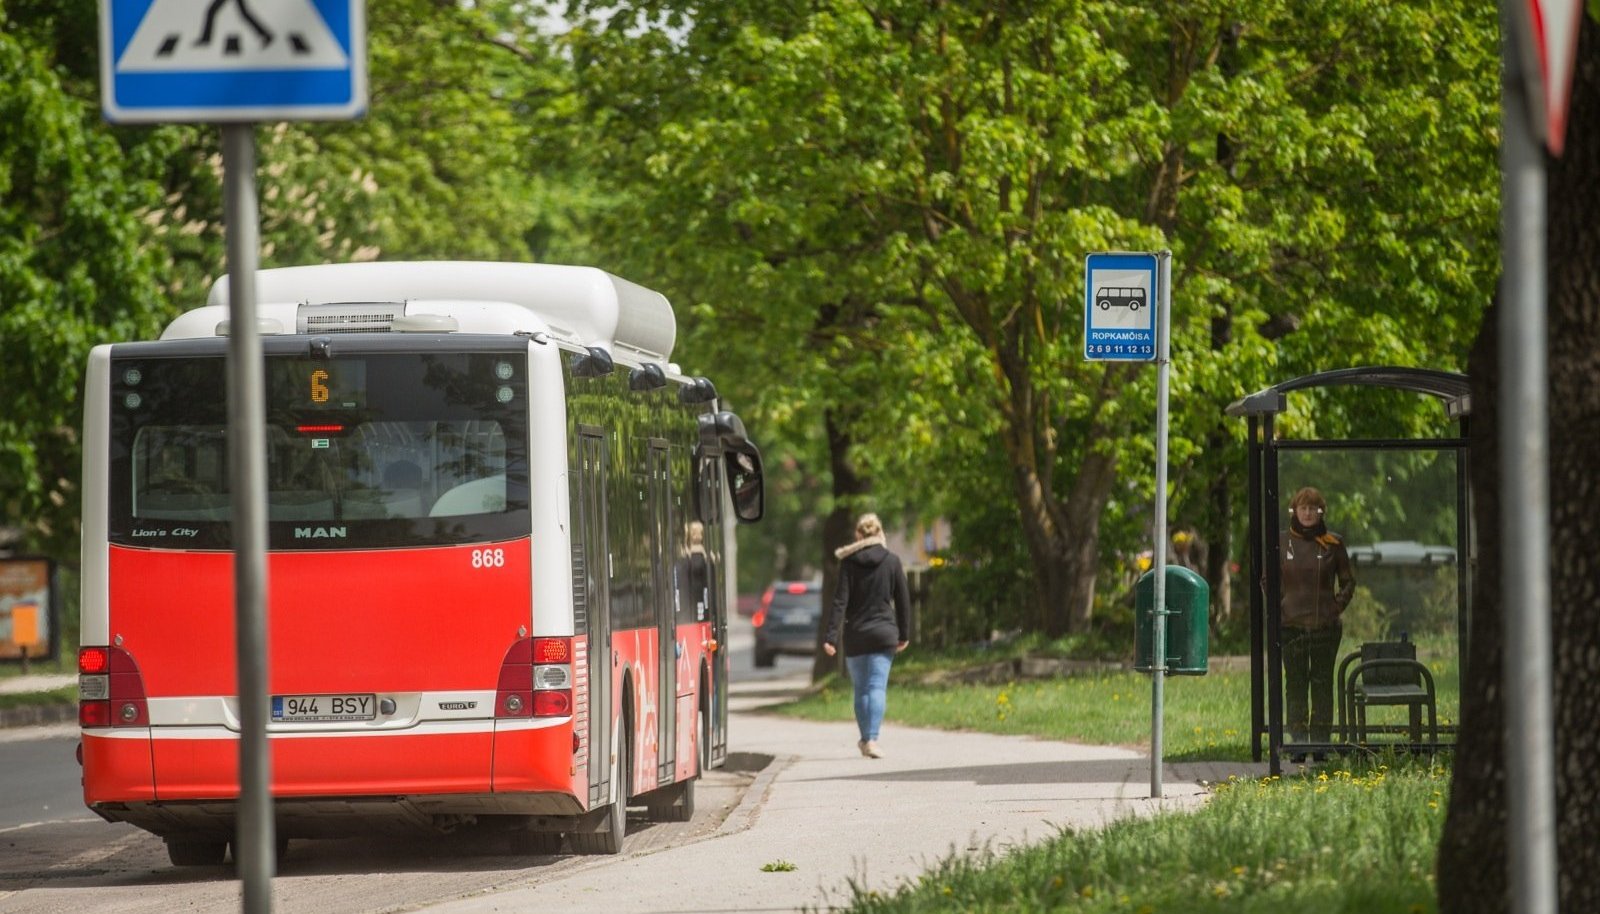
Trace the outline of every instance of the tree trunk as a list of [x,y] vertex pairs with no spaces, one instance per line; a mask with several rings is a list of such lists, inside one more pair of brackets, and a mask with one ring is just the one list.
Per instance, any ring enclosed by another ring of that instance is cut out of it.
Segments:
[[[1547,262],[1549,333],[1551,604],[1559,908],[1564,911],[1600,911],[1600,765],[1594,764],[1600,743],[1600,622],[1600,537],[1600,477],[1593,458],[1600,445],[1600,255],[1600,97],[1600,25],[1586,12],[1582,18],[1565,155],[1549,162]],[[1473,355],[1473,481],[1481,548],[1474,588],[1471,655],[1462,690],[1462,725],[1449,810],[1437,867],[1441,910],[1471,914],[1508,911],[1507,825],[1502,638],[1504,619],[1499,570],[1500,559],[1496,397],[1497,383],[1495,312],[1491,308]]]
[[[1231,595],[1233,540],[1233,493],[1231,488],[1236,476],[1226,467],[1220,467],[1209,489],[1208,495],[1211,505],[1208,513],[1211,523],[1206,535],[1206,552],[1203,573],[1210,589],[1210,614],[1213,631],[1232,618]],[[1226,439],[1219,430],[1208,437],[1208,448],[1213,453],[1224,453]]]
[[1034,472],[1020,463],[1015,464],[1014,481],[1022,519],[1022,529],[1037,576],[1037,614],[1047,634],[1053,637],[1086,629],[1092,616],[1097,568],[1099,525],[1115,476],[1113,458],[1092,452],[1082,460],[1069,497],[1057,504]]
[[819,628],[812,672],[812,682],[819,682],[829,674],[843,669],[843,653],[830,657],[821,649],[830,623],[831,605],[838,578],[839,561],[834,557],[834,549],[854,541],[854,522],[858,497],[870,492],[870,485],[856,470],[850,458],[851,437],[838,420],[833,410],[828,410],[824,418],[828,443],[832,482],[833,507],[823,523],[821,566],[823,570],[822,598],[823,602],[822,621]]

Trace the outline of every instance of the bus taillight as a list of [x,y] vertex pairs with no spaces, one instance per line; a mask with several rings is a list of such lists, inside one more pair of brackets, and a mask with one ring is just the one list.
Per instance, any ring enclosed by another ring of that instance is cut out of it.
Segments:
[[502,664],[496,698],[496,717],[507,718],[569,716],[572,712],[572,646],[570,638],[537,638],[519,640],[510,647]]
[[572,712],[572,644],[570,638],[538,638],[533,640],[533,657],[535,665],[533,669],[533,714],[537,717],[558,717],[569,716]]
[[131,654],[121,648],[93,646],[80,648],[79,659],[80,726],[84,728],[149,726],[148,706],[140,672]]

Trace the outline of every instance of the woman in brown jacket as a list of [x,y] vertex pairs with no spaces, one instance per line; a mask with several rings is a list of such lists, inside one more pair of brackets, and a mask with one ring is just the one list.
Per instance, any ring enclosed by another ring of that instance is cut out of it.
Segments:
[[[1355,583],[1349,556],[1341,536],[1328,532],[1324,519],[1327,503],[1319,489],[1306,487],[1297,491],[1290,501],[1290,528],[1281,535],[1281,640],[1286,692],[1286,724],[1294,742],[1330,742],[1333,712],[1334,668],[1342,635],[1341,615],[1353,596]],[[1296,761],[1304,760],[1302,753],[1291,756]]]

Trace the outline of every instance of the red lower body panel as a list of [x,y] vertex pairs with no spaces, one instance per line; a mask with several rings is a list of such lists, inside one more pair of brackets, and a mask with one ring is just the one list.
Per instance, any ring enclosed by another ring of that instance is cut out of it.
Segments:
[[155,793],[150,739],[146,738],[121,738],[99,737],[85,733],[82,740],[83,752],[85,802],[89,805],[106,802],[137,802],[155,800]]
[[[509,792],[574,792],[571,725],[534,729],[438,734],[386,734],[379,736],[270,737],[272,794],[277,797],[368,796]],[[239,792],[238,739],[106,738],[85,734],[85,796],[87,803],[235,799]]]
[[522,792],[544,792],[579,793],[575,788],[575,762],[571,724],[550,727],[502,731],[496,734],[494,749],[494,767],[493,790],[497,793]]
[[[269,738],[271,790],[274,796],[363,796],[393,794],[464,792],[482,793],[490,790],[489,769],[493,735],[486,732],[442,735],[389,734],[378,737]],[[158,739],[152,741],[158,797],[164,801],[238,797],[238,740]]]

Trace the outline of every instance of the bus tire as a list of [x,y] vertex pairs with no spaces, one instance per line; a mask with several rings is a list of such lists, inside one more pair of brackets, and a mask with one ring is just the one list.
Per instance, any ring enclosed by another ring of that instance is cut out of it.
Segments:
[[687,822],[693,818],[695,806],[695,786],[697,778],[690,779],[660,788],[648,795],[647,800],[649,816],[653,820],[663,822]]
[[626,737],[620,727],[613,744],[611,780],[613,791],[612,801],[606,808],[604,821],[598,831],[574,831],[568,835],[574,853],[584,855],[613,855],[621,853],[626,832],[627,782],[624,774],[630,769],[627,761],[629,747]]
[[204,838],[165,838],[165,844],[170,862],[175,866],[185,867],[192,866],[220,866],[225,862],[228,846],[227,840],[215,840]]

